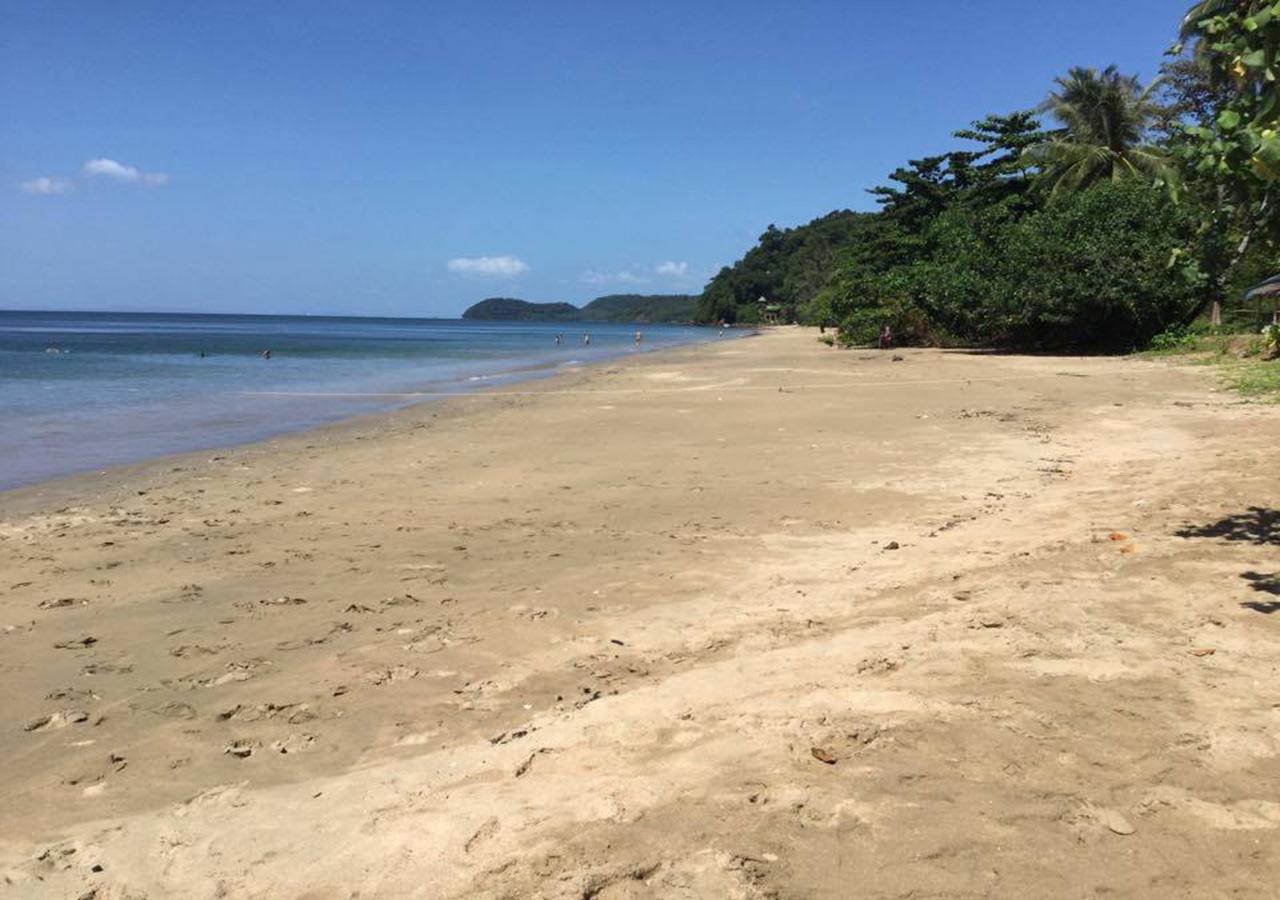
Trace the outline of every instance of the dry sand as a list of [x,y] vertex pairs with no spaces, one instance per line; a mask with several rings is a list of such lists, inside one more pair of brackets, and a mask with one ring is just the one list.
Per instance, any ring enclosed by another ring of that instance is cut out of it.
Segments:
[[799,329],[655,354],[509,391],[444,401],[299,436],[0,494],[0,894],[19,897],[1086,897],[1270,897],[1280,879],[1280,412],[1215,392],[1205,373],[1152,360],[829,351]]

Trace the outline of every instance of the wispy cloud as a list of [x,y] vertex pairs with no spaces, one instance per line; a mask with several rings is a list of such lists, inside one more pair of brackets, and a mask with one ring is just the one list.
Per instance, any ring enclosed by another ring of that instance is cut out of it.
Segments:
[[505,255],[488,257],[461,257],[448,260],[447,267],[449,271],[459,274],[489,277],[514,277],[529,270],[529,266],[522,260],[514,256]]
[[169,175],[162,173],[146,173],[133,166],[126,165],[114,160],[105,158],[98,158],[87,161],[84,165],[82,171],[85,177],[105,177],[124,182],[142,184],[152,186],[159,186],[168,183]]
[[689,266],[687,262],[681,261],[664,261],[655,266],[654,270],[658,275],[674,277],[682,277],[687,274]]
[[[156,187],[167,184],[170,178],[168,174],[147,172],[108,158],[95,158],[87,161],[78,174],[79,179],[87,180],[97,178],[105,178],[120,182]],[[72,177],[50,176],[42,176],[20,183],[19,189],[26,193],[34,195],[59,195],[67,193],[75,189],[76,179]]]
[[633,284],[641,284],[648,283],[649,279],[629,269],[613,272],[606,272],[594,269],[587,269],[579,276],[579,280],[583,283],[591,285],[603,285],[612,283]]
[[42,176],[22,183],[18,187],[25,193],[35,195],[59,195],[64,194],[72,190],[75,185],[67,178]]

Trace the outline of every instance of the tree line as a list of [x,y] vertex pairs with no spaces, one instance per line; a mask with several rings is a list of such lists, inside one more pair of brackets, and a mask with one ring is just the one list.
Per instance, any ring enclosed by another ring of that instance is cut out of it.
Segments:
[[1038,108],[988,116],[953,134],[969,147],[908,161],[874,189],[878,212],[836,211],[792,230],[770,227],[740,261],[716,274],[699,298],[697,316],[704,322],[758,321],[763,302],[792,320],[835,327],[843,343],[869,343],[886,324],[900,341],[998,346],[1130,349],[1190,326],[1215,306],[1276,271],[1277,218],[1273,190],[1280,178],[1280,3],[1257,0],[1202,0],[1188,9],[1156,80],[1146,85],[1112,67],[1074,68],[1055,80]]

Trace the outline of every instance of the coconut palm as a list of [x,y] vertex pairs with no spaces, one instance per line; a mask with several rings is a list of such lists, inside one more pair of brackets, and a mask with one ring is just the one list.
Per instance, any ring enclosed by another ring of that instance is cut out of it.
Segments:
[[1093,68],[1073,67],[1066,76],[1055,79],[1056,88],[1037,110],[1052,115],[1061,125],[1051,138],[1028,149],[1029,161],[1040,168],[1039,180],[1050,196],[1087,189],[1102,180],[1142,179],[1174,188],[1175,170],[1165,152],[1143,141],[1159,109],[1151,95],[1158,81],[1143,89],[1136,77],[1121,75],[1113,65],[1099,72]]

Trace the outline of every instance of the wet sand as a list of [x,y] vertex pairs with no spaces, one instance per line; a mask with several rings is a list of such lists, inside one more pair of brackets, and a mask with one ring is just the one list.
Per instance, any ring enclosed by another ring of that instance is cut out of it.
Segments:
[[1154,360],[826,350],[809,330],[781,329],[744,341],[663,351],[513,389],[443,401],[255,445],[189,456],[0,494],[0,888],[21,897],[571,897],[1272,896],[1280,873],[1280,411],[1215,391],[1207,371]]

